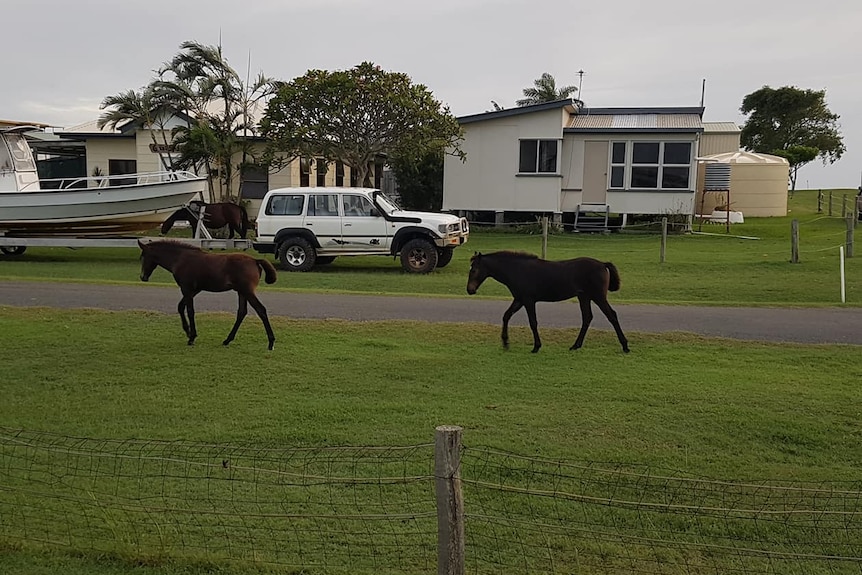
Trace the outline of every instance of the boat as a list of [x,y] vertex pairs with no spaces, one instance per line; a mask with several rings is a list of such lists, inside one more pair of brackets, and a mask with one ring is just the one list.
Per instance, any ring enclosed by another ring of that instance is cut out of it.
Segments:
[[114,236],[125,233],[147,231],[158,227],[173,213],[195,199],[202,199],[207,179],[186,171],[172,171],[40,180],[32,152],[23,132],[32,130],[33,126],[18,126],[0,130],[0,237],[56,236],[87,237],[96,236]]

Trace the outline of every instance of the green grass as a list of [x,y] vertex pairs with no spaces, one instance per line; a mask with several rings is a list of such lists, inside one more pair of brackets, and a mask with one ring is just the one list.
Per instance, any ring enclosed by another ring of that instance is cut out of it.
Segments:
[[[703,225],[703,234],[672,234],[668,240],[665,263],[660,263],[660,236],[656,233],[638,233],[639,227],[628,232],[608,235],[559,234],[549,237],[547,258],[560,259],[587,255],[616,263],[623,280],[622,290],[613,296],[614,302],[717,305],[840,305],[839,247],[845,243],[846,225],[840,217],[827,217],[816,212],[816,191],[798,191],[789,202],[790,216],[778,218],[750,218],[732,227],[729,235],[721,225]],[[363,293],[452,297],[464,296],[469,259],[473,252],[509,249],[541,253],[541,236],[474,229],[467,245],[457,249],[451,265],[424,276],[405,274],[396,259],[377,256],[340,258],[330,265],[302,274],[282,272],[273,289],[298,291]],[[31,248],[21,257],[0,259],[0,280],[74,281],[136,283],[139,273],[138,250],[115,248],[69,250],[65,248]],[[857,256],[846,260],[846,305],[862,306],[862,249],[856,248]],[[791,265],[791,219],[800,221],[800,263]],[[480,289],[481,297],[505,297],[504,287],[490,281]],[[157,272],[152,281],[171,283],[169,275]],[[836,202],[835,215],[841,214]]]
[[[301,321],[275,317],[276,349],[267,353],[260,322],[250,318],[230,348],[219,345],[232,323],[231,314],[198,314],[200,336],[195,347],[186,347],[176,316],[154,313],[0,308],[3,330],[0,420],[3,426],[53,432],[75,437],[164,439],[249,447],[261,446],[410,445],[431,442],[436,424],[461,424],[468,450],[489,447],[531,456],[582,462],[616,462],[728,480],[825,482],[859,480],[858,461],[862,461],[861,360],[856,346],[741,343],[682,334],[630,334],[632,354],[622,354],[611,331],[596,330],[581,351],[569,352],[572,330],[543,329],[543,351],[530,355],[528,328],[513,328],[511,352],[500,349],[498,326],[387,322]],[[43,552],[30,546],[9,546],[0,556],[0,572],[51,572],[111,574],[142,561],[141,573],[251,572],[248,562],[234,567],[130,554],[119,540],[116,549],[78,556]],[[517,562],[519,546],[506,558]]]

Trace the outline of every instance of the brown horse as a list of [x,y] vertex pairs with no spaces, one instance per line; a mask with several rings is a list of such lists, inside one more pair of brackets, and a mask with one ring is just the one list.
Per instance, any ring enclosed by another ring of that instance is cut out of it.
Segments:
[[231,203],[221,203],[207,204],[197,201],[192,201],[189,205],[178,210],[165,220],[161,228],[161,234],[164,235],[168,233],[176,221],[188,221],[193,230],[197,230],[199,214],[203,214],[203,224],[210,229],[218,229],[228,226],[230,234],[228,238],[233,238],[236,232],[240,238],[245,239],[250,226],[247,212],[244,207]]
[[467,286],[467,294],[474,295],[486,278],[492,277],[507,287],[515,299],[504,314],[501,337],[504,348],[508,349],[508,323],[513,314],[525,307],[534,339],[533,354],[542,347],[537,328],[536,303],[542,301],[553,302],[566,300],[576,296],[579,301],[582,317],[582,326],[571,350],[580,349],[593,316],[591,302],[595,302],[611,323],[624,352],[629,352],[628,342],[620,327],[616,313],[607,301],[607,291],[617,291],[620,287],[620,277],[614,264],[584,257],[561,261],[546,261],[532,254],[504,251],[489,254],[473,253]]
[[275,267],[265,259],[257,259],[242,253],[212,254],[192,245],[178,241],[162,240],[144,243],[139,240],[138,244],[142,250],[140,280],[147,282],[158,265],[171,272],[182,293],[178,308],[184,331],[188,337],[188,345],[193,345],[197,336],[193,299],[200,291],[219,292],[233,290],[238,293],[238,307],[234,326],[222,344],[226,346],[233,340],[247,312],[248,304],[252,306],[262,321],[267,334],[269,351],[273,349],[275,338],[264,306],[255,294],[262,272],[267,284],[275,283],[277,278]]

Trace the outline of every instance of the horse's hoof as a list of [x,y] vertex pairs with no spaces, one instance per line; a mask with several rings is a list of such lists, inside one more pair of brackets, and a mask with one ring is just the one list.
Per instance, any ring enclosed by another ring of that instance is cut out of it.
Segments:
[[536,354],[534,353],[538,353],[540,348],[533,348],[531,351],[531,353]]
[[629,353],[630,351],[631,350],[627,347],[624,347],[623,349],[624,353]]
[[193,341],[195,340],[189,340],[187,345],[189,346],[193,346],[195,342]]
[[227,340],[223,341],[223,346],[227,346],[231,343],[230,340]]

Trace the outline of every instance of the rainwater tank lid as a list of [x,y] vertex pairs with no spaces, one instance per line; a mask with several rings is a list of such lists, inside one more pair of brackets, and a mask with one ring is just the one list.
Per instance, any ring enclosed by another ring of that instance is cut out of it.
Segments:
[[700,158],[700,160],[733,164],[780,164],[789,165],[788,161],[784,158],[778,156],[744,151],[739,151],[735,152],[731,152],[711,155]]

